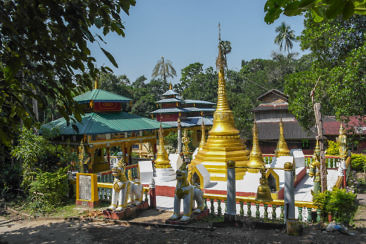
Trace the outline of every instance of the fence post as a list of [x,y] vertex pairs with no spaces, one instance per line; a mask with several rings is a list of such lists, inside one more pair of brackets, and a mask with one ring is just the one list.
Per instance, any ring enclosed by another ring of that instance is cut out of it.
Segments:
[[154,179],[153,177],[149,186],[150,190],[149,189],[150,204],[150,208],[156,208],[156,198],[155,183]]
[[284,164],[285,172],[285,180],[284,199],[284,203],[285,219],[285,223],[286,223],[288,219],[294,219],[295,217],[295,209],[294,188],[294,179],[293,168],[293,164],[289,162],[288,162]]
[[224,215],[224,221],[227,222],[231,222],[235,221],[236,211],[236,196],[235,175],[235,162],[230,160],[226,162],[227,170],[227,196],[226,207],[226,211]]

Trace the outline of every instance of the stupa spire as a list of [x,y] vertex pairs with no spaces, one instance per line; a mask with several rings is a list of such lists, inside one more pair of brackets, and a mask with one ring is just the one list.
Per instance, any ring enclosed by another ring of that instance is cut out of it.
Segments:
[[155,162],[155,167],[158,168],[171,168],[170,163],[167,152],[166,152],[164,143],[164,139],[162,129],[162,125],[160,122],[159,137],[159,146]]
[[169,85],[169,90],[172,90],[173,89],[172,84],[171,82]]
[[[265,163],[264,163],[261,150],[259,145],[258,134],[257,125],[255,120],[254,122],[252,131],[253,137],[253,142],[252,149],[250,155],[248,166],[250,168],[263,168],[265,167]],[[259,172],[259,169],[248,169],[249,172],[253,172],[254,173]]]
[[281,117],[279,125],[280,129],[280,134],[279,139],[277,145],[276,151],[275,153],[276,157],[283,156],[290,156],[290,152],[288,148],[287,144],[284,137],[284,131],[282,119]]
[[223,181],[227,179],[226,170],[226,162],[229,160],[235,161],[236,165],[239,166],[236,170],[236,179],[242,179],[246,171],[243,167],[247,166],[249,153],[240,138],[239,132],[235,127],[233,114],[227,101],[226,92],[225,71],[224,69],[226,62],[222,48],[221,37],[221,30],[219,24],[219,34],[218,57],[216,61],[218,72],[218,83],[217,106],[214,115],[212,128],[209,132],[208,138],[204,146],[200,149],[191,163],[192,166],[203,164],[211,175],[211,180],[216,180]]
[[199,146],[199,150],[202,150],[204,145],[206,144],[205,139],[205,127],[203,118],[202,116],[201,131],[201,140]]

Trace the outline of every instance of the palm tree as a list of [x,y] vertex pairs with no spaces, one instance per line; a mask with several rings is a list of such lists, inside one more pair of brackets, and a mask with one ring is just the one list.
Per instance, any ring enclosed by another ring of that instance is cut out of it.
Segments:
[[279,45],[280,51],[283,49],[289,53],[290,51],[293,47],[293,41],[296,41],[296,38],[294,32],[289,25],[286,25],[285,22],[282,22],[280,26],[278,26],[275,30],[278,34],[275,38],[274,43],[278,45]]
[[176,76],[176,72],[170,60],[165,60],[164,57],[161,57],[160,61],[159,59],[153,70],[152,77],[153,78],[155,78],[159,76],[166,82],[168,82],[165,80],[169,77],[171,77],[172,78]]

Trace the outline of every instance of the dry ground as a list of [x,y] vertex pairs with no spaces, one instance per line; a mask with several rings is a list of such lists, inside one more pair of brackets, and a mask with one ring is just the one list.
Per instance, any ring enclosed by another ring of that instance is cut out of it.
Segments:
[[309,243],[366,243],[366,230],[363,228],[353,231],[356,235],[350,236],[339,233],[328,233],[314,227],[305,229],[303,235],[298,237],[294,236],[289,236],[281,230],[272,229],[268,230],[260,229],[251,229],[248,227],[218,227],[214,230],[209,230],[209,223],[205,222],[197,222],[192,225],[199,228],[196,229],[184,229],[164,228],[156,226],[141,226],[135,222],[141,222],[153,224],[164,223],[171,213],[162,211],[152,210],[147,210],[141,214],[138,218],[134,219],[132,224],[128,222],[115,223],[99,221],[77,220],[50,219],[36,220],[22,220],[16,215],[4,215],[0,216],[0,243],[86,243],[90,244],[95,243],[199,243]]

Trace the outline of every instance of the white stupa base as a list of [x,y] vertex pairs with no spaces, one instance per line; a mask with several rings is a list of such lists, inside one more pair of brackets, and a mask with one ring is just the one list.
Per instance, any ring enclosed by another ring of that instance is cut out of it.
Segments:
[[156,180],[162,182],[167,182],[172,181],[176,179],[176,174],[174,169],[172,168],[156,168]]

